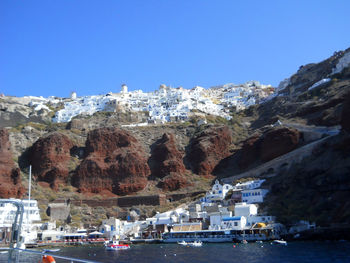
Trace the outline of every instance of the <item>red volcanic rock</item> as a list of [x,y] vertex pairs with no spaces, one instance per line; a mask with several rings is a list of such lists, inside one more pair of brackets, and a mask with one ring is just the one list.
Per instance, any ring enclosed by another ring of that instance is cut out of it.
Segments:
[[88,135],[86,146],[88,155],[81,163],[72,179],[72,183],[82,191],[87,192],[100,193],[101,191],[108,190],[119,195],[124,195],[137,192],[143,189],[147,184],[147,178],[150,174],[150,170],[147,163],[146,155],[137,140],[126,131],[115,128],[101,128],[91,131]]
[[350,132],[350,123],[349,119],[350,113],[350,93],[348,93],[345,100],[343,104],[343,108],[341,116],[341,120],[340,123],[344,131]]
[[189,185],[188,181],[182,176],[174,174],[167,176],[160,182],[158,186],[162,188],[164,192],[165,191],[174,191],[185,187]]
[[261,134],[256,134],[246,140],[243,144],[241,152],[242,152],[242,155],[238,163],[240,168],[242,169],[246,169],[248,167],[253,163],[259,158],[259,141]]
[[15,166],[15,163],[12,158],[11,147],[9,140],[9,135],[7,129],[0,129],[0,198],[21,198],[25,190],[21,185],[20,176],[20,169]]
[[229,155],[229,147],[231,144],[231,132],[227,126],[220,127],[212,127],[205,130],[200,135],[193,139],[191,143],[188,157],[194,172],[201,175],[207,175],[211,174],[215,167],[221,160]]
[[298,130],[281,127],[268,130],[263,135],[256,134],[251,137],[245,141],[241,150],[242,154],[238,163],[241,169],[245,169],[257,161],[267,162],[277,157],[287,153],[297,148],[299,141],[300,134]]
[[29,151],[29,160],[32,165],[33,169],[33,174],[37,176],[39,181],[48,182],[52,188],[57,188],[59,182],[66,182],[68,178],[69,171],[68,166],[71,156],[70,155],[70,151],[73,146],[72,142],[67,136],[60,133],[53,133],[48,136],[41,138],[35,142]]
[[152,150],[152,154],[151,159],[153,164],[152,173],[154,176],[162,178],[172,173],[184,174],[186,170],[183,161],[183,155],[176,147],[175,142],[174,135],[165,133],[161,139],[156,142]]
[[261,145],[261,161],[265,162],[269,161],[277,157],[287,153],[297,148],[299,142],[300,134],[298,130],[282,127],[284,128],[279,128],[270,130],[265,133],[262,140]]

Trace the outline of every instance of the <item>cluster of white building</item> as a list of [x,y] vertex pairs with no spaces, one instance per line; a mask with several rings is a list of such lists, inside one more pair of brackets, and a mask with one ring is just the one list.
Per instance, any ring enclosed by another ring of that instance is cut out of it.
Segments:
[[157,91],[147,93],[139,90],[129,92],[127,86],[123,84],[120,93],[110,93],[103,95],[77,97],[76,93],[71,93],[71,98],[65,101],[63,109],[59,110],[54,118],[54,122],[68,122],[75,116],[82,114],[92,115],[94,113],[100,111],[124,111],[145,112],[149,112],[149,122],[154,123],[160,122],[162,123],[166,122],[188,120],[190,112],[195,110],[203,113],[215,115],[230,119],[228,108],[235,107],[238,111],[257,103],[272,94],[274,90],[270,85],[263,85],[256,81],[251,81],[241,85],[229,84],[208,89],[197,86],[192,89],[185,89],[181,87],[173,88],[161,85]]
[[157,213],[154,217],[141,221],[130,222],[112,218],[104,220],[100,227],[99,231],[109,237],[118,236],[123,238],[129,236],[135,239],[159,238],[162,233],[176,231],[190,231],[213,230],[223,230],[227,229],[234,230],[245,230],[264,225],[273,224],[275,219],[273,216],[258,214],[258,207],[257,203],[262,203],[267,190],[259,188],[265,180],[253,180],[242,183],[238,183],[235,185],[226,184],[222,185],[217,180],[207,194],[197,202],[190,205],[186,208],[180,208],[162,213]]

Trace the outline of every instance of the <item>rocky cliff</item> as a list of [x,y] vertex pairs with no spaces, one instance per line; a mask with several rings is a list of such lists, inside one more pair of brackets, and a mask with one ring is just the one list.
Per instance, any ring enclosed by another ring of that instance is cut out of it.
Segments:
[[186,186],[188,182],[185,176],[186,172],[185,166],[183,162],[184,154],[177,149],[174,134],[169,134],[165,133],[152,147],[151,156],[149,160],[153,176],[158,177],[163,179],[159,182],[159,186],[165,191],[169,191],[177,190]]
[[208,175],[212,173],[218,163],[223,159],[228,156],[231,144],[232,139],[230,130],[226,125],[221,127],[209,127],[194,138],[192,140],[189,146],[188,159],[192,169],[196,173],[202,175]]
[[86,156],[77,169],[72,179],[72,184],[84,192],[100,193],[103,189],[119,195],[124,195],[140,191],[147,185],[147,179],[150,174],[150,170],[142,148],[138,141],[132,135],[125,131],[115,128],[101,128],[89,132],[86,143]]
[[73,147],[73,143],[67,136],[57,132],[48,135],[37,140],[29,150],[29,161],[33,168],[33,175],[38,177],[38,181],[43,181],[49,183],[52,188],[57,189],[59,183],[68,184],[69,166],[71,158],[70,152]]
[[20,170],[16,165],[13,159],[9,139],[9,135],[7,129],[0,129],[0,198],[22,197],[24,190],[21,183]]
[[[348,204],[345,199],[349,200],[348,190],[344,188],[348,182],[346,175],[349,171],[349,140],[350,70],[348,66],[339,67],[339,62],[350,50],[335,54],[322,62],[303,66],[292,76],[277,88],[277,92],[268,99],[237,113],[232,107],[225,110],[233,117],[230,121],[200,112],[201,118],[206,117],[208,124],[198,125],[198,120],[194,118],[182,123],[154,124],[143,127],[121,125],[134,120],[144,120],[147,114],[125,116],[119,112],[97,113],[92,116],[76,116],[68,125],[48,122],[49,110],[43,110],[41,115],[32,113],[34,107],[17,99],[0,100],[0,120],[2,125],[13,127],[9,131],[1,129],[0,158],[0,190],[1,197],[11,197],[20,196],[23,192],[20,181],[20,171],[14,161],[18,159],[23,173],[25,165],[32,163],[36,182],[52,187],[55,192],[48,192],[47,188],[40,188],[43,194],[53,199],[60,195],[75,193],[75,198],[92,198],[96,195],[109,194],[106,196],[127,195],[166,194],[170,191],[179,195],[190,191],[195,192],[209,189],[209,180],[239,175],[253,171],[257,171],[252,176],[268,178],[267,185],[271,190],[267,209],[279,216],[283,222],[289,221],[282,214],[290,215],[293,220],[309,218],[323,224],[329,222],[337,217],[344,221],[347,216]],[[289,153],[293,158],[271,169],[271,173],[259,172],[259,167],[272,163]],[[328,136],[330,140],[311,148],[309,155],[306,145]],[[324,214],[318,217],[319,209],[327,210],[332,203],[333,199],[337,204],[331,210],[329,217]],[[343,127],[340,135],[329,131],[338,131],[338,124]],[[303,150],[303,155],[292,155],[298,149]],[[305,204],[299,205],[306,198]],[[65,190],[61,191],[61,184]],[[13,117],[14,121],[8,121]]]

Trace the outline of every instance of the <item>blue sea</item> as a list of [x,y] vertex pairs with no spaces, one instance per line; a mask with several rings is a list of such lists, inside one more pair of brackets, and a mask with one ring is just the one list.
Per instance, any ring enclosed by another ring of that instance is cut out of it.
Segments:
[[[139,263],[186,262],[223,262],[247,262],[251,263],[284,262],[288,263],[315,262],[319,263],[324,262],[350,262],[350,242],[344,241],[336,242],[290,242],[287,246],[279,245],[273,245],[269,242],[261,243],[235,244],[203,244],[203,246],[198,248],[181,246],[177,244],[157,244],[131,245],[131,249],[120,251],[107,251],[101,246],[97,246],[65,247],[54,254],[101,262],[107,262],[130,263],[135,262]],[[20,257],[20,262],[39,262],[39,255],[24,255],[24,252]],[[0,262],[7,262],[7,258],[3,253],[0,257]],[[67,262],[69,261],[60,260],[56,258],[56,262]]]

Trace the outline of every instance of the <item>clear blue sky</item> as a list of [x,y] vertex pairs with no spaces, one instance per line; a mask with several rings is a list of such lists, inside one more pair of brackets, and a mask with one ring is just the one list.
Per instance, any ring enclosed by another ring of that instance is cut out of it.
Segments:
[[276,85],[283,79],[294,73],[300,65],[323,60],[337,51],[350,47],[350,0],[302,0],[258,1],[240,0],[127,0],[123,1],[93,0],[0,0],[0,93],[17,96],[32,95],[46,97],[52,95],[66,97],[72,91],[76,91],[78,96],[120,91],[120,85],[125,82],[131,90],[141,89],[145,91],[154,91],[162,83],[176,87],[191,88],[196,85],[207,87],[231,82],[240,83],[250,80],[258,80],[262,83]]

